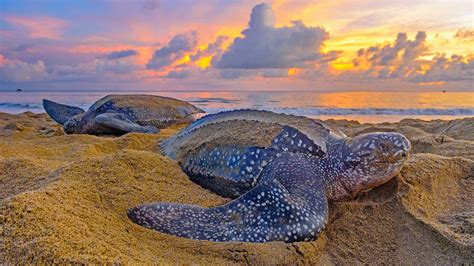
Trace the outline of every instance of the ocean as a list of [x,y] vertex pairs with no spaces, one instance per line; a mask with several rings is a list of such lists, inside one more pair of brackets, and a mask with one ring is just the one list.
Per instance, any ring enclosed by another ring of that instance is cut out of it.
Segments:
[[214,113],[224,110],[248,108],[270,110],[275,112],[300,115],[322,119],[341,119],[356,120],[362,123],[397,122],[405,118],[414,118],[426,120],[442,119],[446,120],[467,117],[474,117],[474,92],[303,92],[291,91],[281,92],[259,91],[250,92],[244,91],[235,92],[221,91],[86,91],[0,91],[0,112],[15,113],[30,111],[36,113],[44,112],[41,102],[42,99],[48,99],[62,103],[81,107],[87,109],[92,103],[100,98],[109,94],[146,94],[166,96],[188,101],[210,113]]

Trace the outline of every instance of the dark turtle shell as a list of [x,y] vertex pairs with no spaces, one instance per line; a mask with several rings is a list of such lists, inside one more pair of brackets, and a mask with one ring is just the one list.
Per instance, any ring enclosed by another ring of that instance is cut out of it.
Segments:
[[331,128],[322,122],[305,117],[275,113],[267,111],[249,110],[235,110],[206,116],[198,120],[171,138],[161,143],[161,147],[166,155],[179,161],[183,161],[184,157],[192,156],[196,152],[202,148],[227,147],[268,147],[272,144],[272,140],[282,131],[285,126],[290,126],[302,132],[326,153],[326,141],[330,138],[344,137],[344,134]]
[[204,111],[187,102],[167,97],[147,95],[109,95],[95,102],[89,109],[88,113],[94,113],[94,115],[109,112],[115,112],[123,114],[132,119],[136,123],[143,126],[147,126],[149,125],[161,128],[170,124],[182,122],[189,122],[185,120],[195,114],[204,113]]

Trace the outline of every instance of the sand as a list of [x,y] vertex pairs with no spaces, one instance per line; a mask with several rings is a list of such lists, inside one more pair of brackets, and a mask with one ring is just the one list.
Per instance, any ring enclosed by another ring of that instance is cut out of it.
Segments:
[[155,201],[181,202],[213,207],[228,201],[192,183],[174,161],[161,155],[155,143],[179,131],[179,127],[167,128],[157,135],[129,134],[120,137],[101,137],[86,135],[64,135],[61,128],[44,114],[27,113],[15,115],[0,114],[0,264],[47,263],[94,263],[241,264],[291,264],[295,263],[346,264],[358,263],[387,264],[431,264],[474,263],[474,132],[474,119],[424,122],[417,120],[404,120],[399,123],[370,125],[349,121],[327,121],[350,136],[379,130],[403,132],[412,142],[414,153],[398,176],[386,184],[362,195],[353,201],[331,205],[328,226],[317,241],[288,244],[277,242],[263,244],[245,243],[218,243],[191,240],[163,234],[141,227],[129,221],[126,215],[127,208],[146,202]]

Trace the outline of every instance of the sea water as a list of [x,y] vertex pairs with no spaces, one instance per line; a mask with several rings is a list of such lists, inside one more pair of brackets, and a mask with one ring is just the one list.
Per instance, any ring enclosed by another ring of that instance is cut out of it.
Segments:
[[474,117],[474,92],[308,92],[288,91],[284,92],[262,91],[238,91],[140,91],[129,91],[0,91],[0,112],[17,113],[28,111],[39,113],[44,112],[42,105],[42,99],[48,99],[69,105],[78,106],[86,109],[95,101],[109,94],[147,94],[171,97],[190,102],[210,113],[226,110],[248,108],[270,110],[275,112],[300,115],[322,119],[341,119],[356,120],[363,123],[397,122],[405,118],[414,118],[426,120],[441,119],[452,119],[468,117]]

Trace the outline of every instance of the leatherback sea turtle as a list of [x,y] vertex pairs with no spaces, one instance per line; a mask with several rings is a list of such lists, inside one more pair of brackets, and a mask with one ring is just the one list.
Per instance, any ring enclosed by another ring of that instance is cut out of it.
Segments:
[[170,157],[178,160],[182,168],[194,182],[222,196],[235,198],[227,204],[211,208],[172,203],[154,203],[142,205],[128,210],[128,217],[137,224],[165,233],[188,238],[215,241],[233,241],[256,242],[279,241],[292,242],[316,239],[326,225],[328,216],[328,202],[348,200],[362,192],[383,184],[396,175],[407,158],[410,150],[410,143],[403,135],[396,133],[368,133],[351,139],[321,122],[304,117],[272,113],[267,111],[237,110],[205,116],[161,144],[164,153]]
[[204,113],[204,111],[186,102],[167,97],[147,95],[109,95],[93,103],[87,112],[80,108],[61,104],[48,100],[43,100],[43,107],[53,120],[62,125],[66,133],[104,134],[121,135],[130,132],[157,133],[159,129],[175,123],[186,123],[194,121],[197,114]]

